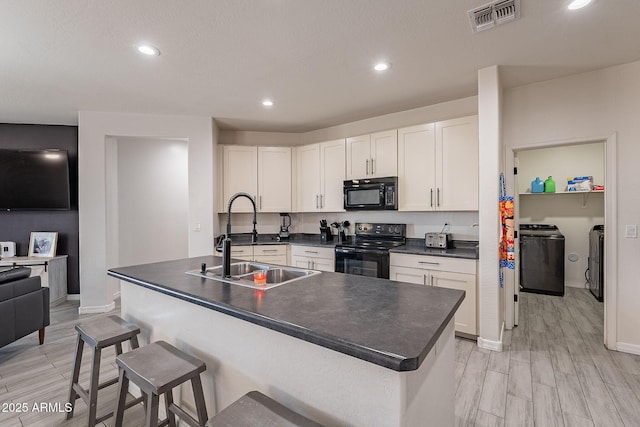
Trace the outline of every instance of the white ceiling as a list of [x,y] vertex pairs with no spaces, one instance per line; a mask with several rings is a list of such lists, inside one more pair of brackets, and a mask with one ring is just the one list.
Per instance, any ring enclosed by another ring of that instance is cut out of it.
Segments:
[[[477,69],[492,65],[503,65],[506,85],[513,86],[624,63],[640,60],[640,0],[596,0],[583,10],[568,12],[568,0],[521,0],[521,20],[474,35],[466,11],[484,4],[485,0],[1,0],[0,7],[0,122],[23,123],[77,124],[78,110],[212,116],[226,129],[301,132],[477,94]],[[162,51],[160,57],[143,57],[135,51],[135,44],[146,40]],[[381,59],[390,61],[393,67],[383,75],[372,71],[373,64]],[[264,98],[272,98],[276,105],[268,110],[259,103]]]

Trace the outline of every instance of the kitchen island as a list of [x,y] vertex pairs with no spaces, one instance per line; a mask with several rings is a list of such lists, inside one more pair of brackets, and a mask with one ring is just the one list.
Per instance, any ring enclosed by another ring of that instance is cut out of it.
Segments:
[[[259,390],[294,410],[328,426],[448,426],[454,424],[454,339],[453,316],[465,296],[463,291],[394,282],[388,280],[325,272],[265,291],[229,284],[185,274],[205,263],[209,266],[219,265],[220,259],[210,256],[112,269],[108,274],[121,280],[122,316],[138,324],[142,330],[141,343],[164,340],[206,362],[207,370],[202,376],[209,413],[216,413],[250,390]],[[178,398],[188,405],[192,397],[186,389]]]

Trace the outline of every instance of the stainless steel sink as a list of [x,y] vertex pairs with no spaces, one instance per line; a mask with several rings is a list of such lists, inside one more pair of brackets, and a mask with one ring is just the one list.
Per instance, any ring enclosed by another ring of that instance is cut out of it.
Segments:
[[[262,290],[269,289],[319,274],[319,271],[289,267],[253,262],[239,262],[231,264],[230,273],[230,277],[221,277],[222,266],[219,266],[207,268],[205,272],[198,270],[187,271],[186,274],[197,276],[221,282],[233,284]],[[258,270],[266,270],[266,283],[260,284],[254,284],[253,273]]]

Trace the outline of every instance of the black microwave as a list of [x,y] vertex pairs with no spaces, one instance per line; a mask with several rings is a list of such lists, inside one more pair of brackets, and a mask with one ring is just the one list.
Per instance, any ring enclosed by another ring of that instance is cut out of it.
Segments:
[[385,178],[376,178],[352,180],[344,181],[344,209],[349,211],[356,210],[397,210],[397,177],[387,177]]

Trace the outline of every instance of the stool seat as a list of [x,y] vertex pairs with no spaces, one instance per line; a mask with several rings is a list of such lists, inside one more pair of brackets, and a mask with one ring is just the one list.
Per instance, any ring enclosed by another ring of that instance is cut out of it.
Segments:
[[237,400],[208,421],[206,427],[253,427],[257,426],[280,427],[322,427],[322,425],[303,416],[293,411],[265,395],[257,391],[251,391]]
[[[146,402],[146,427],[167,426],[176,427],[176,415],[185,423],[193,427],[204,427],[207,420],[207,413],[200,375],[206,368],[205,362],[183,352],[163,341],[158,341],[124,354],[117,356],[116,360],[119,370],[119,387],[115,413],[115,427],[119,427],[123,425],[126,396],[130,381],[139,387]],[[195,407],[197,419],[193,417],[173,401],[173,388],[178,386],[190,380],[195,402]],[[159,396],[164,394],[167,418],[159,424],[158,416]]]
[[160,395],[206,370],[206,366],[204,362],[177,349],[164,341],[159,341],[140,348],[135,351],[122,354],[116,358],[116,362],[119,367],[125,369],[130,380],[144,390]]
[[[118,377],[99,383],[100,362],[102,351],[105,347],[115,346],[117,356],[122,354],[122,343],[129,340],[131,349],[138,348],[137,336],[140,332],[140,328],[114,315],[110,315],[93,321],[80,323],[75,326],[77,337],[68,402],[71,406],[66,414],[67,421],[73,417],[76,399],[81,398],[89,407],[87,426],[92,427],[112,416],[114,412],[109,412],[99,417],[97,415],[97,402],[98,390],[105,388],[118,382]],[[84,344],[88,345],[93,351],[89,388],[83,388],[79,383],[79,378]],[[135,400],[127,403],[127,408],[137,402]]]
[[113,315],[101,319],[89,322],[76,324],[75,328],[78,333],[82,335],[83,341],[91,347],[98,347],[102,348],[119,343],[123,342],[140,333],[139,327],[124,320],[117,316]]

